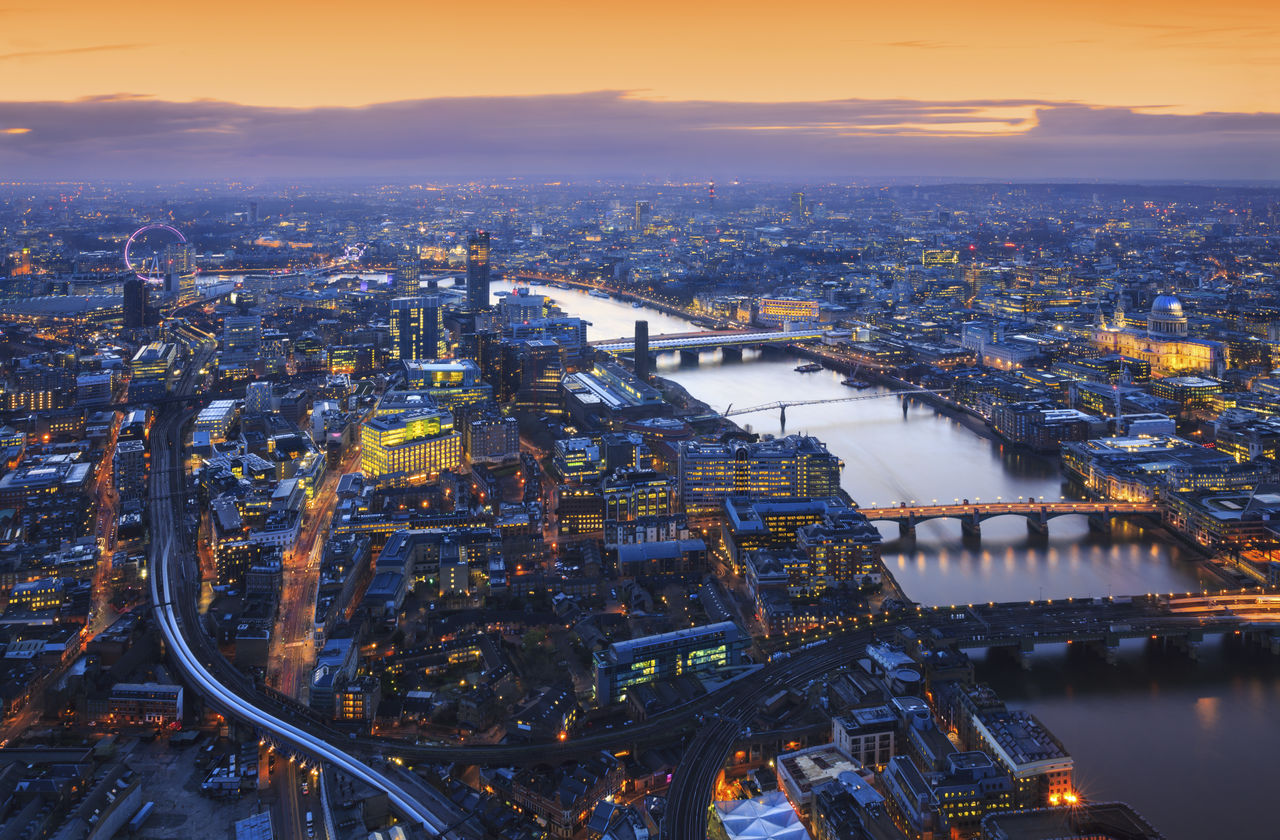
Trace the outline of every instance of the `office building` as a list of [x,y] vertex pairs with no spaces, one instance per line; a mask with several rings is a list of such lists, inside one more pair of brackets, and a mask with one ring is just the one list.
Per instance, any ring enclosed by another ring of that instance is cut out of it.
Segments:
[[394,290],[399,296],[416,297],[420,292],[420,264],[417,254],[402,254],[398,260],[393,278]]
[[847,772],[816,790],[812,806],[812,827],[814,840],[904,840],[889,815],[884,796],[859,775]]
[[122,440],[117,443],[113,459],[115,489],[123,501],[144,499],[146,495],[147,461],[145,444],[140,440]]
[[272,383],[268,381],[253,381],[246,386],[245,414],[265,414],[271,410],[272,394]]
[[531,293],[528,287],[517,287],[511,294],[500,297],[496,307],[498,323],[503,327],[509,329],[516,324],[536,322],[548,318],[548,297]]
[[148,317],[147,313],[149,292],[148,284],[134,274],[123,282],[123,319],[125,327],[131,329],[141,328],[148,325]]
[[1054,402],[1046,401],[1001,403],[993,407],[991,418],[992,426],[1008,440],[1027,446],[1038,451],[1056,454],[1063,442],[1082,441],[1105,433],[1106,423],[1101,419],[1074,409],[1058,407]]
[[409,388],[429,398],[435,406],[457,412],[464,407],[493,402],[493,387],[482,380],[479,365],[469,358],[443,361],[401,360]]
[[970,750],[983,750],[1013,779],[1013,806],[1021,808],[1042,807],[1046,804],[1058,804],[1076,796],[1073,787],[1073,761],[1063,745],[1030,712],[1008,709],[986,685],[977,685],[958,694],[951,714],[960,739]]
[[462,427],[464,446],[468,459],[474,463],[495,464],[511,462],[519,459],[520,453],[519,427],[516,419],[491,410],[469,418]]
[[1165,486],[1173,490],[1229,490],[1253,486],[1269,477],[1270,469],[1264,463],[1238,464],[1233,456],[1172,435],[1155,435],[1139,437],[1116,437],[1066,443],[1062,448],[1062,463],[1066,474],[1080,481],[1091,493],[1103,498],[1127,501],[1153,501]]
[[818,591],[831,587],[869,587],[881,583],[884,569],[881,558],[881,535],[875,526],[862,514],[855,510],[830,511],[821,522],[802,526],[796,532],[796,546],[807,559],[811,578],[811,588]]
[[195,432],[208,432],[212,443],[220,443],[226,440],[227,433],[237,418],[237,408],[235,400],[214,400],[199,412],[194,423]]
[[782,298],[765,298],[758,299],[756,319],[760,324],[768,326],[780,326],[790,322],[813,322],[819,319],[820,307],[817,301]]
[[112,372],[108,371],[88,371],[76,375],[76,405],[93,408],[105,406],[111,403],[112,399],[114,379]]
[[724,500],[731,497],[780,498],[792,497],[817,498],[838,496],[842,462],[815,437],[792,435],[785,438],[757,442],[705,443],[693,441],[682,442],[679,454],[679,493],[689,515],[714,515],[719,513]]
[[812,807],[816,790],[830,782],[837,780],[843,773],[857,773],[861,766],[835,745],[830,743],[779,754],[774,762],[779,790],[783,792],[795,810],[807,824],[812,822]]
[[133,380],[166,380],[177,363],[179,353],[177,345],[170,343],[151,343],[140,348],[130,362],[130,372]]
[[1130,806],[1121,802],[1086,802],[1056,807],[1010,812],[998,812],[987,815],[981,822],[980,840],[1096,840],[1100,838],[1124,838],[1128,840],[1164,840],[1165,836],[1148,822]]
[[558,439],[554,442],[552,465],[558,475],[566,482],[580,482],[589,481],[599,477],[603,468],[602,456],[599,445],[590,438],[579,437]]
[[980,751],[957,752],[948,756],[945,771],[934,781],[934,794],[938,809],[951,830],[963,836],[975,836],[983,818],[989,813],[1013,810],[1014,804],[1014,785],[1009,775],[993,761],[987,753]]
[[441,303],[438,296],[422,295],[416,297],[395,299],[392,303],[390,318],[390,333],[391,355],[394,360],[414,360],[437,359],[444,357],[447,353]]
[[616,571],[621,578],[645,578],[651,580],[659,578],[669,578],[691,580],[697,575],[706,573],[707,547],[703,539],[691,538],[670,538],[630,542],[616,547]]
[[455,430],[452,415],[447,411],[425,408],[419,410],[372,418],[361,426],[361,468],[366,478],[379,483],[415,483],[429,479],[444,471],[459,469],[463,463],[461,435]]
[[650,224],[652,215],[652,210],[650,202],[646,201],[636,201],[634,206],[633,223],[633,229],[636,233],[641,234],[645,233]]
[[173,298],[180,304],[192,303],[197,297],[195,288],[196,268],[194,257],[194,247],[189,242],[179,242],[166,245],[163,260],[164,283],[166,296]]
[[887,796],[887,802],[895,825],[911,840],[926,840],[944,835],[944,819],[938,807],[933,790],[924,776],[907,755],[897,755],[892,758],[880,777],[881,785]]
[[569,537],[600,534],[604,526],[604,508],[599,488],[574,484],[560,484],[554,489],[557,533],[562,537]]
[[743,553],[761,549],[785,549],[795,544],[799,528],[821,522],[830,513],[847,510],[847,505],[838,498],[787,498],[767,499],[742,497],[729,497],[723,502],[724,518],[723,529],[724,541],[733,559],[741,563]]
[[846,715],[832,717],[833,743],[843,752],[862,764],[869,767],[884,766],[898,752],[897,737],[899,718],[895,711],[886,705],[851,709]]
[[541,339],[555,340],[564,347],[571,358],[579,361],[589,348],[586,334],[587,322],[580,318],[572,317],[546,317],[523,321],[513,321],[506,326],[506,331],[512,340]]
[[467,239],[467,306],[470,311],[475,312],[487,311],[490,307],[490,234],[486,231],[478,231]]
[[108,712],[118,722],[136,724],[181,724],[183,716],[183,688],[178,685],[155,683],[118,683],[112,688],[108,703]]
[[223,352],[230,355],[254,355],[258,353],[262,337],[262,319],[260,315],[236,315],[225,317],[223,321]]
[[675,512],[676,485],[672,477],[660,472],[623,468],[615,471],[602,481],[605,519],[617,522],[633,521],[645,517],[668,515]]
[[685,674],[710,674],[724,668],[742,664],[742,653],[751,640],[732,622],[722,622],[612,643],[606,650],[594,652],[596,702],[600,708],[625,700],[628,689],[632,686],[666,680]]
[[567,365],[565,348],[553,340],[528,340],[506,344],[506,366],[512,377],[514,403],[515,409],[523,411],[559,415],[564,413],[564,402],[561,384],[564,378]]

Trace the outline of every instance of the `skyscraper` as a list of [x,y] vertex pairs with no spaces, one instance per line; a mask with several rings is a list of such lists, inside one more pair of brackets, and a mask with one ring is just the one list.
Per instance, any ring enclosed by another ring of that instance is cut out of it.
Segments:
[[791,211],[794,220],[800,220],[804,218],[807,213],[807,210],[804,191],[797,191],[792,193],[791,202]]
[[445,337],[441,304],[438,296],[420,296],[405,298],[397,298],[392,303],[390,322],[391,351],[394,360],[417,360],[442,358],[446,353]]
[[417,255],[412,253],[401,255],[398,261],[394,277],[395,290],[397,294],[408,296],[416,296],[419,292],[419,261]]
[[489,309],[490,293],[490,234],[486,231],[478,231],[467,239],[467,299],[468,307],[473,313]]
[[638,201],[635,203],[634,216],[634,229],[636,233],[644,233],[649,225],[651,217],[651,206],[649,201]]
[[140,328],[146,326],[147,316],[148,291],[147,284],[140,278],[136,276],[131,276],[123,283],[123,319],[125,328]]
[[168,245],[164,249],[163,266],[165,278],[165,293],[170,296],[177,296],[180,303],[188,303],[196,299],[195,287],[196,269],[193,246],[185,241]]

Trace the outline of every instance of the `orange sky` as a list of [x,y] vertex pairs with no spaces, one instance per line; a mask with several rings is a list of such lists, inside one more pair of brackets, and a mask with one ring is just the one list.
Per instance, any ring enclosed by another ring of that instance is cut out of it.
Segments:
[[1223,2],[1079,0],[857,2],[652,0],[648,2],[366,2],[226,0],[220,3],[80,0],[0,0],[0,99],[28,101],[132,93],[172,100],[210,98],[255,105],[295,106],[350,105],[432,97],[621,90],[652,98],[770,101],[854,98],[1067,100],[1101,105],[1166,106],[1176,112],[1280,110],[1280,1]]

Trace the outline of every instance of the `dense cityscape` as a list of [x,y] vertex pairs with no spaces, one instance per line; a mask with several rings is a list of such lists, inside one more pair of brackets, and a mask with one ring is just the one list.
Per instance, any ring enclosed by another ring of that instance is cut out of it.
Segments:
[[0,184],[0,838],[500,838],[504,840],[895,840],[1266,836],[1265,770],[1280,743],[1271,709],[1280,694],[1280,196],[1275,187],[1101,183],[509,181],[486,183],[16,182]]

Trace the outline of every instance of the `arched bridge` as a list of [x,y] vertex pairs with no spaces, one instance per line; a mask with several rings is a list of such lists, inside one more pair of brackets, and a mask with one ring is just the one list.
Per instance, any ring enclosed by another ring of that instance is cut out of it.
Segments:
[[1159,515],[1159,507],[1153,502],[1097,501],[1048,501],[1029,500],[982,502],[965,500],[961,503],[924,505],[903,503],[897,506],[859,508],[870,521],[893,521],[898,523],[901,535],[905,537],[913,536],[918,522],[936,519],[956,519],[960,521],[964,535],[971,537],[980,537],[982,521],[1005,515],[1024,516],[1032,533],[1047,534],[1049,520],[1062,516],[1083,515],[1088,516],[1091,528],[1104,532],[1109,530],[1111,520],[1117,516],[1140,515]]

